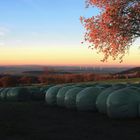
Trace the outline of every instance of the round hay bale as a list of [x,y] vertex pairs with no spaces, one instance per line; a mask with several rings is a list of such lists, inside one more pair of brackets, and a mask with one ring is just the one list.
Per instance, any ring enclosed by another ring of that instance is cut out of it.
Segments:
[[65,106],[67,108],[71,109],[75,109],[76,107],[76,95],[82,90],[84,89],[80,87],[76,87],[71,89],[70,89],[66,92],[64,100]]
[[101,113],[106,114],[107,112],[107,106],[106,102],[107,104],[107,99],[108,97],[112,92],[120,89],[124,87],[122,86],[115,86],[108,88],[101,92],[99,96],[98,96],[96,100],[96,104],[97,110]]
[[88,83],[85,83],[81,84],[76,84],[75,86],[84,88],[89,87],[94,87],[98,84]]
[[28,89],[30,93],[30,99],[34,101],[38,101],[45,100],[45,93],[43,93],[41,92],[39,87],[28,87]]
[[113,84],[112,87],[115,88],[119,89],[120,88],[125,88],[126,86],[126,84],[119,83],[117,84]]
[[136,83],[128,85],[131,87],[135,87],[140,88],[140,84],[139,83]]
[[129,88],[135,90],[140,93],[140,88],[138,87],[131,86],[127,88]]
[[5,88],[0,88],[0,94],[4,89]]
[[61,107],[64,107],[65,105],[64,100],[65,102],[65,95],[67,91],[75,87],[76,86],[65,86],[67,87],[63,87],[58,91],[57,98],[57,105]]
[[77,94],[76,101],[76,105],[78,110],[83,111],[90,111],[90,110],[94,111],[98,110],[96,108],[96,99],[97,97],[101,92],[102,91],[101,88],[95,87],[89,87],[87,88],[86,88],[81,91]]
[[137,92],[138,91],[130,88],[125,88],[123,89],[122,89],[115,91],[111,94],[109,96],[107,100],[107,113],[109,117],[116,118],[123,118],[138,117],[139,115],[139,111],[138,107],[139,109],[140,99],[140,94]]
[[24,87],[13,87],[15,88],[11,88],[7,93],[7,100],[10,101],[29,101],[30,97],[30,93],[28,89]]
[[63,84],[63,86],[74,86],[76,84],[72,83],[65,83],[67,84]]
[[10,89],[11,88],[2,88],[1,92],[0,93],[0,100],[2,101],[6,101],[7,97],[7,94]]
[[55,86],[53,85],[46,85],[48,86],[44,86],[40,88],[40,92],[45,94],[50,87]]
[[96,86],[96,87],[103,88],[108,88],[112,86],[111,84],[99,84],[97,85]]
[[47,91],[45,97],[45,99],[48,105],[54,106],[57,105],[57,97],[56,97],[58,92],[60,89],[61,88],[64,86],[60,85],[55,85],[57,86],[50,87]]
[[140,86],[139,85],[138,83],[132,83],[129,85],[136,87]]

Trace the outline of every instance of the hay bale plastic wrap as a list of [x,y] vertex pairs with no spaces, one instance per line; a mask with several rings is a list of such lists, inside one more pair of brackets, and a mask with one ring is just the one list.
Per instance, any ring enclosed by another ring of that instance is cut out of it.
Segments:
[[99,84],[97,85],[96,86],[96,87],[103,88],[108,88],[112,86],[111,84]]
[[140,94],[140,87],[137,87],[131,86],[127,88],[129,88],[135,90]]
[[107,104],[107,99],[109,95],[113,92],[122,88],[125,88],[122,86],[114,86],[109,88],[108,88],[102,91],[100,94],[97,98],[96,102],[96,106],[99,112],[105,114],[107,113],[107,106],[106,102]]
[[64,101],[66,109],[67,108],[72,109],[76,109],[76,97],[79,92],[83,90],[84,89],[80,87],[76,87],[74,88],[73,88],[67,91],[65,95],[65,100]]
[[50,87],[55,86],[53,85],[46,85],[48,86],[44,86],[40,88],[40,92],[45,94]]
[[45,99],[48,105],[54,106],[57,105],[57,94],[59,90],[64,86],[61,85],[55,85],[57,86],[50,87],[47,91],[45,97]]
[[98,84],[92,83],[84,83],[80,84],[75,84],[75,86],[83,88],[90,87],[94,87]]
[[7,93],[9,92],[10,88],[2,88],[0,94],[0,100],[2,101],[6,101],[7,97]]
[[16,88],[11,88],[7,93],[7,100],[10,101],[29,101],[30,97],[30,93],[28,89],[24,87],[14,87]]
[[0,94],[4,89],[6,88],[0,88]]
[[77,94],[76,101],[76,105],[78,110],[83,111],[90,111],[90,110],[94,111],[98,110],[96,108],[96,100],[97,96],[101,93],[102,89],[97,87],[89,87],[82,90],[82,91]]
[[136,90],[129,88],[123,88],[125,89],[121,89],[112,93],[113,94],[110,94],[107,100],[107,112],[109,117],[116,118],[123,118],[138,117],[139,115],[140,96],[140,93]]
[[67,83],[62,85],[65,87],[66,86],[74,86],[76,84],[72,83]]
[[117,84],[113,84],[112,87],[114,88],[118,88],[119,89],[120,88],[121,89],[126,87],[128,85],[120,83],[119,83]]
[[130,84],[129,86],[136,87],[140,88],[140,84],[138,83],[132,83],[134,84]]
[[77,86],[65,86],[67,87],[63,87],[58,91],[57,98],[57,105],[61,107],[64,107],[65,105],[64,100],[65,102],[65,95],[67,91]]
[[38,101],[45,100],[45,93],[40,91],[40,88],[38,87],[29,87],[28,89],[30,93],[30,99],[34,101]]

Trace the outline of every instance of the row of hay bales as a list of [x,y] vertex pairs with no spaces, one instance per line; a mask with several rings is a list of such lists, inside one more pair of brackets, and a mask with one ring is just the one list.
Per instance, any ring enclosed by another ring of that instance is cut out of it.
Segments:
[[49,85],[47,86],[39,87],[35,86],[23,87],[18,87],[0,88],[0,101],[31,101],[29,100],[36,101],[42,101],[40,100],[44,101],[45,97],[46,90],[53,85]]
[[[34,86],[18,87],[14,87],[4,88],[0,88],[0,101],[44,101],[45,99],[45,97],[46,91],[51,87],[55,85],[46,85],[44,86]],[[66,84],[69,85],[71,84]]]
[[71,109],[76,109],[82,111],[93,111],[93,112],[97,111],[103,114],[107,114],[109,117],[116,118],[136,117],[140,117],[140,84],[117,84],[113,85],[109,84],[65,84],[61,85],[50,85],[39,87],[34,86],[26,87],[20,87],[4,88],[0,88],[0,101],[30,101],[28,100],[43,101],[45,99],[48,105],[55,106],[65,107]]
[[30,97],[29,90],[26,88],[15,87],[13,88],[1,88],[0,91],[0,101],[22,101],[29,100],[29,95]]
[[88,85],[82,84],[76,84],[74,85],[58,85],[50,87],[46,92],[45,99],[48,105],[52,106],[56,106],[65,107],[69,109],[76,109],[82,111],[93,111],[93,112],[97,111],[103,114],[107,114],[109,117],[116,118],[140,117],[140,85],[138,84],[116,84],[112,85],[106,84],[86,84]]

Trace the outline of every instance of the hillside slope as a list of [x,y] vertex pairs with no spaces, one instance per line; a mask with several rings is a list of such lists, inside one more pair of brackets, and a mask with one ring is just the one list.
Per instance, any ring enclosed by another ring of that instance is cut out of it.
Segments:
[[118,73],[116,74],[131,74],[140,72],[140,67],[134,67],[136,68],[132,68]]

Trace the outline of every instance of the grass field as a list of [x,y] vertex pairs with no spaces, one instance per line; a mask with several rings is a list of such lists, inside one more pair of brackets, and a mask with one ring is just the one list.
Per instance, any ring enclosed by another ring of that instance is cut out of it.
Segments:
[[[140,83],[140,78],[132,78],[128,79],[115,79],[109,80],[97,81],[97,83],[106,83],[111,84],[122,83],[126,84],[127,83]],[[85,82],[88,83],[96,83],[94,82]],[[84,82],[83,81],[83,83],[84,83]]]
[[[122,83],[126,84],[127,83],[140,83],[140,78],[131,78],[129,79],[119,79],[105,80],[99,81],[95,81],[91,82],[93,81],[89,82],[82,82],[78,83],[79,84],[92,84],[97,83],[101,84],[99,83],[111,84]],[[44,84],[32,84],[32,86],[41,86],[39,87],[46,85]],[[77,83],[69,83],[72,84],[77,84]]]
[[10,103],[8,102],[0,103],[0,139],[3,140],[45,140],[43,139],[50,140],[94,140],[92,139],[98,140],[109,139],[136,140],[140,140],[140,120],[138,119],[115,120],[108,118],[105,114],[105,116],[99,113],[89,112],[79,112],[75,110],[68,110],[64,108],[53,107],[49,107],[43,102],[19,102],[21,103],[15,102]]

